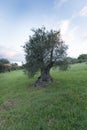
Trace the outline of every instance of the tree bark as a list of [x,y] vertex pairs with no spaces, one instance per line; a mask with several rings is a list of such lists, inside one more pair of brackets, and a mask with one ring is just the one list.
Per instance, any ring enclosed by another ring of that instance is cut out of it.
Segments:
[[37,81],[32,85],[34,86],[37,87],[35,86],[45,87],[47,83],[53,82],[52,81],[52,79],[50,75],[50,68],[46,67],[48,68],[45,68],[41,69],[41,74],[38,78]]
[[40,86],[43,87],[47,85],[45,84],[52,82],[53,80],[51,76],[50,75],[50,69],[52,68],[53,64],[53,62],[50,62],[45,68],[44,65],[41,69],[41,75],[39,76],[37,80],[33,85],[33,86],[37,87],[35,86]]

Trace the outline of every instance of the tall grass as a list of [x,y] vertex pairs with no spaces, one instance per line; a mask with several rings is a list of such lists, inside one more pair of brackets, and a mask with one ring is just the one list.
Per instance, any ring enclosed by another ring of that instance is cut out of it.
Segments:
[[87,64],[83,63],[82,64],[78,64],[72,65],[69,69],[69,70],[64,72],[57,69],[51,71],[51,74],[54,80],[54,82],[50,84],[45,88],[41,88],[39,87],[35,88],[31,86],[32,82],[36,80],[37,76],[36,75],[33,79],[29,79],[21,70],[7,73],[4,73],[0,74],[0,130],[87,130]]

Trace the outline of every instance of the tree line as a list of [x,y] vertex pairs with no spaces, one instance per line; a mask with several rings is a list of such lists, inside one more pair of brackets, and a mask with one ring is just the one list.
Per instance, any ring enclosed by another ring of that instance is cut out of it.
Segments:
[[13,70],[18,70],[20,68],[17,63],[9,63],[11,62],[7,59],[2,58],[1,60],[0,58],[0,73],[3,72],[7,72],[8,71],[9,72]]
[[68,63],[71,64],[79,63],[86,62],[87,64],[87,54],[80,54],[77,58],[67,57]]

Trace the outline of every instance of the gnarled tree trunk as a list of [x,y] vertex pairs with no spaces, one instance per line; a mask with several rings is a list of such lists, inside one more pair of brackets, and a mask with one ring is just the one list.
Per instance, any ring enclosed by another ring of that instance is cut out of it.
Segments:
[[46,84],[47,83],[52,82],[53,81],[51,76],[50,75],[50,69],[52,68],[53,64],[53,62],[51,62],[46,66],[44,68],[44,65],[41,69],[41,74],[38,78],[37,80],[34,84],[35,87],[38,86],[44,87]]
[[41,74],[38,78],[36,82],[34,84],[35,87],[38,86],[44,87],[46,84],[47,83],[52,82],[52,79],[50,75],[50,68],[46,67],[48,68],[45,68],[41,69]]

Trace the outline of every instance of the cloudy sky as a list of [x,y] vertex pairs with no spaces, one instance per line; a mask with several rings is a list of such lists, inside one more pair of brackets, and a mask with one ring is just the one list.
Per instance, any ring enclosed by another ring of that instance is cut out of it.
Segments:
[[47,29],[61,30],[62,37],[65,42],[68,46],[68,52],[67,50],[68,56],[74,57],[78,57],[81,54],[86,53],[87,55],[87,0],[0,0],[0,58],[6,58],[10,60],[11,61],[16,61],[20,62],[24,61],[24,52],[22,47],[28,39],[30,34],[31,36],[32,34],[31,29],[34,28],[42,27],[43,24]]

